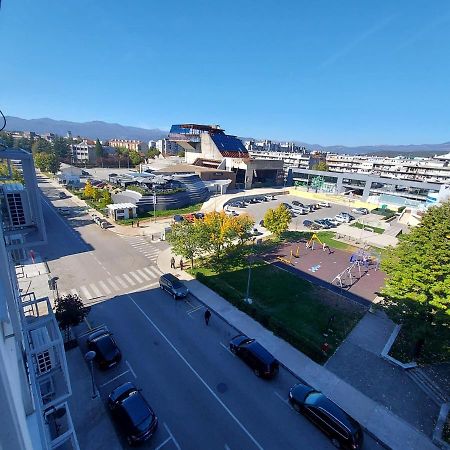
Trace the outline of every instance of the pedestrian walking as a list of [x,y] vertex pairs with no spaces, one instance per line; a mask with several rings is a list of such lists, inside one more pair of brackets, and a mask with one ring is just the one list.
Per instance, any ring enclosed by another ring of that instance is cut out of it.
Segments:
[[131,227],[134,227],[134,222],[132,219],[131,223]]
[[181,270],[183,270],[184,264],[182,259],[180,257],[180,261],[179,265]]
[[172,255],[171,262],[171,269],[175,269],[176,268],[175,265],[175,259]]
[[207,326],[209,325],[209,321],[211,317],[211,313],[209,309],[205,309],[207,310],[205,311],[204,316],[205,322]]

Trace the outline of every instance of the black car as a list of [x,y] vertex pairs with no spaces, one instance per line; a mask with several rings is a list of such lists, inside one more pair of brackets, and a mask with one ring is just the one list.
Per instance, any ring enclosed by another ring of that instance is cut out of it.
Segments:
[[229,346],[231,351],[238,356],[252,368],[256,376],[260,377],[271,378],[275,376],[279,369],[279,363],[271,354],[254,339],[250,338],[245,335],[237,335],[231,339]]
[[297,384],[290,389],[289,394],[289,401],[293,408],[304,415],[324,432],[328,435],[335,447],[354,450],[361,449],[363,441],[363,432],[360,424],[324,395],[311,387],[303,384]]
[[284,205],[287,209],[291,210],[292,209],[292,205],[291,205],[287,203],[284,202],[280,204]]
[[183,222],[184,221],[184,217],[180,215],[177,215],[173,216],[173,219],[175,223]]
[[317,230],[321,228],[320,225],[317,224],[310,220],[304,220],[303,222],[303,226],[305,226],[305,227],[313,230]]
[[294,200],[293,199],[292,204],[297,206],[302,207],[304,206],[303,203],[300,202],[296,200]]
[[87,339],[87,343],[88,349],[96,352],[95,360],[101,370],[105,370],[116,365],[121,361],[122,355],[112,335],[106,327],[89,335]]
[[205,217],[204,213],[198,212],[196,213],[194,213],[194,217],[199,220],[200,220],[204,219],[204,215]]
[[163,274],[160,278],[159,283],[161,289],[166,291],[174,297],[174,299],[187,297],[189,291],[183,283],[171,273],[167,274]]
[[123,430],[130,445],[137,444],[146,441],[153,435],[157,428],[158,424],[157,416],[146,400],[137,388],[132,383],[127,382],[113,390],[108,397],[108,405],[114,417]]

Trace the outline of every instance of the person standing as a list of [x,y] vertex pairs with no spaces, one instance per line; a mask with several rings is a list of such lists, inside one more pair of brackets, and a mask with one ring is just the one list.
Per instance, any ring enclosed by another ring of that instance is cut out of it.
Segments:
[[204,316],[205,322],[207,326],[209,325],[209,321],[211,317],[211,313],[209,309],[205,309],[207,310],[205,311]]
[[182,269],[183,271],[184,264],[182,259],[180,257],[180,263],[179,263],[181,271]]
[[135,221],[131,220],[131,225],[132,229],[134,226],[134,222]]
[[172,255],[171,262],[171,269],[175,269],[176,268],[175,265],[175,259]]

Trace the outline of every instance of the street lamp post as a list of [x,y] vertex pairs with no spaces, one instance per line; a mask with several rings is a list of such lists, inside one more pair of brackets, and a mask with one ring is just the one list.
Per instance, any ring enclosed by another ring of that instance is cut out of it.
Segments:
[[153,187],[153,198],[154,214],[154,222],[156,222],[156,189],[154,184]]
[[92,399],[95,399],[98,395],[95,384],[93,368],[93,360],[94,360],[96,356],[96,352],[94,351],[88,351],[84,356],[85,360],[89,363],[90,367],[91,378],[92,386]]

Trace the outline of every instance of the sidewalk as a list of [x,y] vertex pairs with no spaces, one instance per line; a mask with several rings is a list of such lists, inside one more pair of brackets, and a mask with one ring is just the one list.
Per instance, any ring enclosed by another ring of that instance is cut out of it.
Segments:
[[92,394],[91,375],[79,347],[66,352],[66,356],[72,390],[72,395],[68,401],[72,419],[79,443],[80,449],[87,450],[121,450],[122,446],[118,438],[106,408],[100,396],[92,399]]
[[[212,310],[240,332],[257,339],[270,352],[289,370],[315,388],[321,391],[344,409],[371,433],[387,446],[393,449],[424,450],[436,449],[433,443],[422,433],[394,414],[381,404],[376,402],[335,375],[326,368],[314,362],[296,349],[264,328],[257,322],[233,306],[224,299],[186,273],[176,269],[170,270],[171,248],[160,253],[157,263],[161,271],[173,273],[186,282],[192,294],[202,301]],[[383,379],[378,381],[383,384]]]

